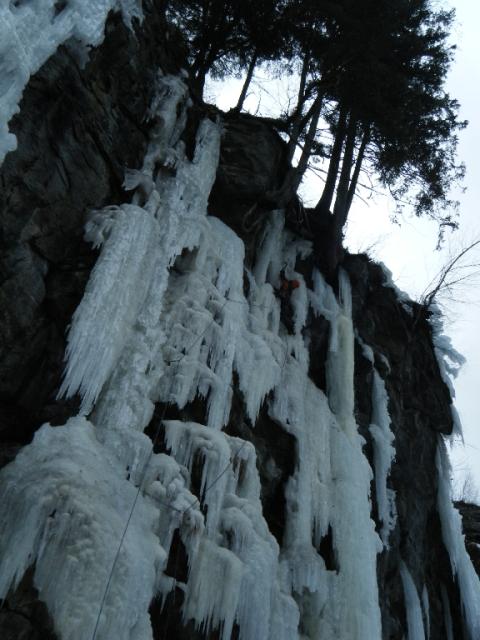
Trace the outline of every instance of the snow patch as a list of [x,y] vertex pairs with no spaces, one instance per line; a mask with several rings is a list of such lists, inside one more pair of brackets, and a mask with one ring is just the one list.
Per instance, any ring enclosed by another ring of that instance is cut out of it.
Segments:
[[377,264],[382,270],[384,278],[383,286],[387,287],[391,289],[395,292],[396,297],[402,307],[409,315],[413,315],[412,301],[409,295],[398,287],[394,282],[392,273],[386,266],[383,262],[378,262]]
[[459,415],[453,404],[453,400],[455,397],[455,391],[453,381],[466,361],[464,356],[454,349],[450,338],[444,334],[444,326],[442,313],[438,305],[434,303],[429,306],[430,313],[429,318],[429,322],[432,328],[432,338],[436,357],[442,379],[448,388],[452,399],[451,410],[453,425],[452,438],[456,435],[463,441],[462,427]]

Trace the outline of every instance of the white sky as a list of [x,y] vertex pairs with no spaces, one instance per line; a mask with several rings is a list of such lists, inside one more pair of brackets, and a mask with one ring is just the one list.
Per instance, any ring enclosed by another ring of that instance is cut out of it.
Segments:
[[[452,96],[458,99],[461,105],[461,118],[469,120],[469,127],[460,134],[459,158],[467,164],[466,193],[458,195],[460,202],[460,230],[450,235],[442,251],[436,251],[437,227],[426,220],[413,217],[404,219],[400,227],[391,223],[392,204],[385,196],[377,196],[366,203],[358,201],[350,213],[346,241],[350,251],[369,251],[374,258],[383,261],[392,272],[397,285],[413,298],[418,298],[426,289],[452,251],[480,236],[480,222],[477,211],[480,198],[480,53],[478,27],[480,20],[480,4],[475,0],[451,0],[449,5],[455,7],[457,14],[457,23],[451,38],[457,46],[456,61],[449,78],[448,87]],[[452,453],[452,462],[458,485],[463,483],[464,476],[469,473],[480,500],[480,403],[476,395],[480,393],[480,278],[457,292],[458,301],[445,303],[448,320],[446,328],[456,349],[466,356],[467,360],[455,383],[457,408],[463,424],[465,447],[456,444]],[[288,105],[288,93],[294,94],[293,83],[268,80],[258,75],[244,107],[253,113],[277,112]],[[225,110],[235,105],[242,82],[233,79],[225,82],[211,82],[207,87],[218,106]],[[305,202],[312,205],[317,199],[320,187],[311,171],[307,176],[302,191]],[[480,250],[476,257],[480,263]]]

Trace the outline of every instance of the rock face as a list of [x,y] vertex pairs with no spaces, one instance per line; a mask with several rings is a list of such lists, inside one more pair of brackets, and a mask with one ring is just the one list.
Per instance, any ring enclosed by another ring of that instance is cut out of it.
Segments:
[[[97,254],[83,240],[83,229],[89,209],[130,201],[122,186],[125,168],[140,167],[149,135],[148,111],[158,71],[177,74],[185,57],[179,37],[164,24],[159,2],[144,3],[148,19],[130,32],[115,14],[107,21],[105,43],[92,53],[86,66],[82,69],[66,48],[61,48],[30,81],[12,129],[18,138],[18,150],[8,155],[0,171],[2,190],[0,197],[0,466],[9,462],[43,422],[59,424],[75,412],[75,403],[55,400],[62,374],[66,329],[81,298]],[[448,595],[455,639],[463,638],[461,604],[443,541],[437,507],[438,480],[435,459],[439,435],[452,432],[449,392],[440,375],[432,344],[431,330],[421,308],[413,304],[407,310],[386,283],[383,270],[363,256],[347,256],[344,263],[353,288],[353,317],[357,335],[355,355],[355,414],[365,441],[364,453],[373,465],[372,418],[372,389],[374,368],[381,373],[386,385],[396,453],[388,486],[396,492],[398,517],[389,548],[378,557],[378,578],[384,640],[403,640],[407,631],[405,601],[399,567],[401,558],[407,564],[419,593],[425,584],[429,595],[430,640],[447,638],[441,584]],[[283,141],[268,125],[252,117],[231,114],[225,118],[219,170],[211,198],[211,213],[233,228],[246,243],[247,265],[252,263],[267,213],[261,204],[264,193],[278,186],[286,167]],[[292,451],[296,443],[292,435],[279,431],[263,408],[255,426],[249,424],[241,391],[236,387],[227,434],[251,441],[256,448],[264,518],[280,546],[285,525],[284,486],[294,471]],[[0,637],[26,640],[53,639],[52,623],[27,574],[0,611]],[[181,617],[182,593],[178,588],[163,605],[155,600],[150,609],[155,638],[199,639],[206,637]],[[317,387],[325,389],[328,322],[312,315],[305,326],[312,357],[310,375]],[[180,410],[158,406],[148,433],[152,433],[156,417],[203,422],[205,407],[200,398]],[[478,509],[460,504],[471,554],[478,566],[479,522]],[[179,539],[172,547],[177,560],[169,562],[166,574],[183,581],[187,573],[185,552]],[[335,557],[327,534],[320,550],[328,569],[335,570]],[[297,265],[306,280],[311,279],[315,256]],[[282,320],[287,330],[293,321],[288,303],[282,306]],[[374,363],[365,355],[364,342],[374,348]],[[202,105],[192,109],[190,126],[194,129],[195,109],[202,111]],[[236,626],[231,638],[239,637]],[[208,638],[220,637],[216,630]]]
[[464,502],[457,502],[456,506],[462,516],[466,542],[466,546],[476,570],[480,576],[480,508],[478,505]]

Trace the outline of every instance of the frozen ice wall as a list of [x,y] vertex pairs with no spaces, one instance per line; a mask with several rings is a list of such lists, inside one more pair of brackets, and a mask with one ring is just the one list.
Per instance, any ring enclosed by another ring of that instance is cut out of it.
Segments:
[[[58,428],[45,424],[15,460],[0,472],[0,500],[5,513],[0,523],[0,598],[17,585],[28,567],[34,566],[34,582],[62,640],[146,640],[152,636],[148,609],[154,596],[164,603],[173,589],[182,590],[182,616],[205,633],[217,629],[222,640],[229,640],[236,625],[240,640],[380,640],[382,635],[377,578],[377,556],[386,547],[395,519],[394,495],[387,486],[394,449],[385,384],[375,371],[372,426],[376,491],[381,526],[380,537],[371,518],[370,488],[373,476],[354,417],[354,336],[350,282],[342,271],[338,297],[316,270],[309,285],[297,269],[298,259],[308,257],[312,246],[285,229],[283,211],[274,211],[266,223],[252,270],[245,267],[243,242],[226,224],[206,212],[217,169],[222,125],[207,118],[199,124],[192,160],[187,158],[181,137],[189,104],[187,88],[180,77],[159,77],[151,112],[151,138],[141,170],[127,172],[124,186],[132,195],[130,203],[91,212],[85,238],[102,249],[69,330],[64,381],[59,394],[81,396],[80,414]],[[246,417],[254,429],[261,407],[279,429],[294,437],[293,471],[285,486],[286,522],[281,545],[271,533],[263,515],[259,474],[254,444],[226,433],[234,394],[242,392]],[[304,328],[311,312],[328,322],[327,391],[322,391],[309,377],[310,352]],[[200,396],[207,402],[202,422],[156,419],[165,453],[154,453],[151,440],[144,434],[157,406],[184,408]],[[461,551],[458,530],[445,528],[452,560],[465,583],[467,619],[471,614],[470,577]],[[173,579],[166,565],[175,554],[174,536],[181,539],[189,561],[186,581]],[[279,299],[282,278],[298,281],[287,301]],[[289,330],[282,322],[281,305],[290,304],[292,320]],[[322,544],[331,539],[332,557],[323,557]],[[405,599],[412,602],[412,591],[407,578]],[[419,599],[414,602],[417,629]]]
[[[61,393],[82,395],[81,414],[88,414],[95,406],[94,421],[77,416],[59,429],[44,424],[31,444],[3,471],[1,500],[4,516],[0,530],[0,556],[3,560],[0,572],[0,598],[16,585],[28,567],[35,564],[34,583],[53,618],[60,638],[85,639],[98,638],[141,639],[152,637],[148,608],[153,597],[171,586],[164,571],[175,529],[191,550],[198,547],[204,524],[197,500],[190,490],[187,470],[168,455],[152,455],[151,440],[142,433],[153,407],[149,394],[161,374],[161,362],[153,359],[165,340],[161,318],[163,301],[171,266],[179,253],[198,244],[206,211],[206,202],[216,173],[220,132],[218,126],[206,119],[199,127],[194,160],[188,162],[179,139],[188,105],[186,85],[178,78],[162,77],[158,79],[158,99],[152,108],[152,138],[141,173],[128,175],[129,186],[138,183],[131,204],[93,212],[85,233],[88,240],[103,248],[83,298],[73,318],[68,339],[65,379]],[[176,175],[156,170],[167,163],[176,170]],[[17,535],[22,541],[21,549],[16,545]]]

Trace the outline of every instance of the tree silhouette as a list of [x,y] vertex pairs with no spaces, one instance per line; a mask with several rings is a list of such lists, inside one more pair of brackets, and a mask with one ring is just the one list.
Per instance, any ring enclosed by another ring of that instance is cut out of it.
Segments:
[[315,215],[322,220],[320,227],[328,232],[332,250],[330,269],[335,270],[345,224],[355,195],[362,170],[367,166],[394,197],[400,211],[407,202],[418,215],[427,215],[438,221],[441,229],[455,225],[455,204],[449,196],[453,185],[463,178],[464,168],[456,160],[457,132],[467,124],[458,119],[458,104],[445,90],[445,80],[455,50],[447,43],[455,12],[442,9],[432,0],[251,0],[169,0],[167,13],[184,31],[190,43],[191,76],[200,95],[208,72],[221,77],[247,70],[245,81],[236,108],[241,111],[256,66],[267,60],[276,64],[277,73],[297,69],[299,82],[296,102],[279,125],[288,132],[287,155],[291,163],[297,148],[301,148],[299,160],[286,174],[283,185],[274,192],[265,194],[264,203],[274,208],[284,207],[294,198],[311,159],[320,155],[327,163],[325,183],[315,208]]

